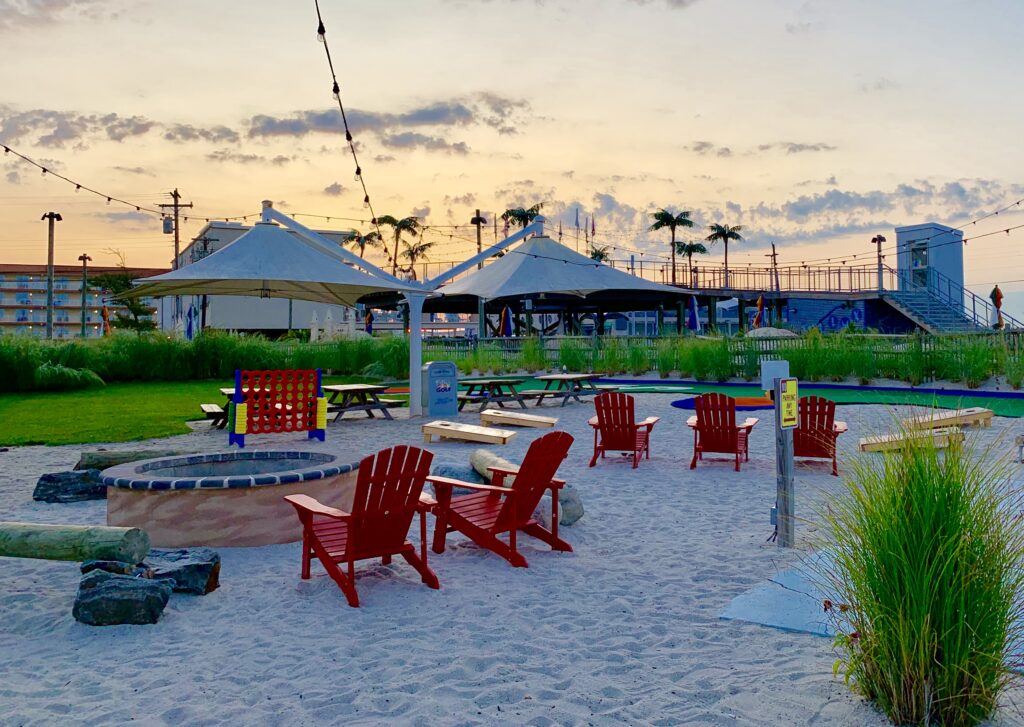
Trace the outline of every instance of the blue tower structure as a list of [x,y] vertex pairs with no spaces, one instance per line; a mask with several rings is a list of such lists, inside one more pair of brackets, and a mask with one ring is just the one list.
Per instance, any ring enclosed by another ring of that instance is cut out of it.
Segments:
[[926,223],[896,228],[897,244],[897,270],[899,274],[899,291],[924,289],[941,296],[947,300],[958,298],[963,303],[964,270],[963,263],[963,232],[938,223]]

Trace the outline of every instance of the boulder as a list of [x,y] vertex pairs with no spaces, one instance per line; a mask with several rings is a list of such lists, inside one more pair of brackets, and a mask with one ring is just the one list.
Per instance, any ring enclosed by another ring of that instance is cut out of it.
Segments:
[[44,474],[39,478],[33,494],[33,500],[50,503],[67,503],[92,500],[107,499],[107,490],[100,480],[98,469],[85,469],[85,470]]
[[164,581],[153,580],[108,572],[103,570],[93,570],[82,577],[73,608],[73,615],[76,620],[89,625],[98,626],[128,624],[152,624],[157,622],[172,593],[172,586]]
[[[567,484],[566,486],[560,490],[559,503],[559,526],[571,526],[581,518],[584,512],[582,503],[576,490]],[[551,530],[551,502],[550,491],[541,498],[541,499],[533,514],[533,518],[543,525],[547,529]]]
[[170,584],[175,592],[204,595],[219,587],[220,557],[217,552],[208,548],[160,549],[153,548],[150,552],[146,560],[142,565],[150,569],[154,580],[162,581]]
[[84,575],[94,571],[99,571],[148,579],[153,577],[153,573],[151,569],[142,564],[134,564],[122,561],[102,560],[87,560],[80,565],[80,572]]
[[[471,467],[443,463],[439,464],[435,464],[431,467],[430,474],[436,476],[452,478],[475,484],[486,484],[486,480]],[[471,494],[475,491],[465,488],[453,487],[453,496],[457,496],[467,494]],[[431,484],[427,484],[436,499],[436,491],[435,493]]]
[[181,456],[195,454],[195,451],[175,450],[142,449],[144,450],[121,450],[117,451],[99,450],[91,452],[82,452],[79,460],[73,469],[78,470],[96,469],[103,470],[113,466],[129,462],[159,458]]

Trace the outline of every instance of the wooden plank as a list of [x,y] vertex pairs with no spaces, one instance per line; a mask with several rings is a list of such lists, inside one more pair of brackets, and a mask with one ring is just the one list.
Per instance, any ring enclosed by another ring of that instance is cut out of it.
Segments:
[[940,428],[932,430],[923,430],[862,438],[859,441],[860,451],[869,452],[881,452],[897,450],[903,446],[908,440],[915,439],[923,440],[930,437],[934,445],[939,448],[945,448],[953,441],[961,441],[965,438],[963,432],[956,428]]
[[426,443],[431,443],[433,435],[443,439],[451,439],[463,441],[499,444],[505,444],[516,436],[516,432],[512,431],[439,420],[420,426]]
[[991,426],[993,414],[992,410],[980,407],[972,407],[963,409],[936,411],[930,414],[906,419],[901,422],[905,428],[915,430],[922,429],[922,430],[946,427],[978,425],[985,427]]
[[480,415],[481,423],[487,425],[499,425],[544,428],[552,427],[558,422],[558,418],[526,414],[512,411],[491,409],[482,411]]

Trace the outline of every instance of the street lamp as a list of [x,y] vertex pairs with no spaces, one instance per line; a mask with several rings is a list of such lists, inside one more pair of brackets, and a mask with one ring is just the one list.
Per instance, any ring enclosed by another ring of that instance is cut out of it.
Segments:
[[877,288],[880,293],[884,288],[883,281],[882,244],[886,242],[886,238],[881,235],[876,235],[870,241],[877,246]]

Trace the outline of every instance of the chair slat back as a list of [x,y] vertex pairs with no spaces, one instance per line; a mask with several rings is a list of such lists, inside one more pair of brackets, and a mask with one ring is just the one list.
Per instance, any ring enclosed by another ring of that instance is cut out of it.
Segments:
[[806,396],[799,399],[799,426],[794,432],[794,446],[795,452],[810,453],[804,456],[814,456],[816,452],[822,456],[831,456],[834,439],[833,431],[835,418],[836,402],[817,396]]
[[734,446],[738,431],[736,423],[736,403],[734,398],[717,392],[712,392],[695,397],[695,408],[698,421],[697,425],[702,441],[710,451],[721,451],[713,448],[719,446],[727,447]]
[[574,441],[573,437],[565,432],[553,431],[538,438],[531,443],[511,487],[516,491],[515,497],[505,497],[496,525],[502,527],[521,526],[531,518],[547,487],[552,480]]
[[634,397],[621,392],[604,392],[595,396],[594,401],[602,443],[606,450],[622,449],[632,451],[635,444],[635,418]]
[[353,515],[349,545],[359,553],[376,552],[392,552],[404,543],[433,458],[432,453],[416,447],[400,445],[364,458],[360,463],[351,514]]

